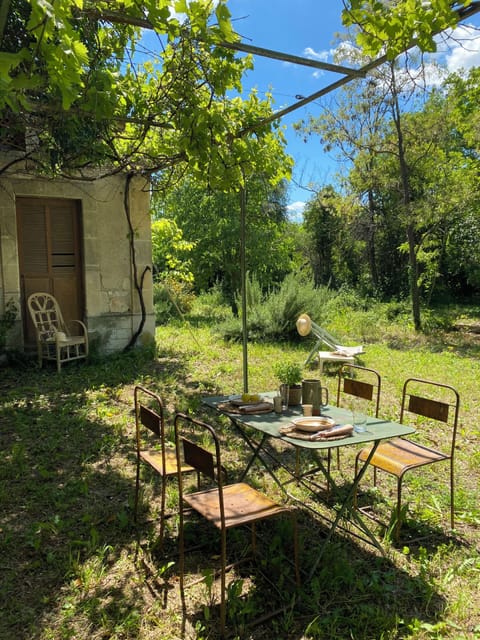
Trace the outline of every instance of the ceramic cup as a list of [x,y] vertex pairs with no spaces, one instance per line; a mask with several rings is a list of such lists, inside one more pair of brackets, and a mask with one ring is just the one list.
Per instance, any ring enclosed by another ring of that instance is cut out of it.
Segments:
[[312,404],[303,404],[302,407],[303,415],[306,416],[312,416]]

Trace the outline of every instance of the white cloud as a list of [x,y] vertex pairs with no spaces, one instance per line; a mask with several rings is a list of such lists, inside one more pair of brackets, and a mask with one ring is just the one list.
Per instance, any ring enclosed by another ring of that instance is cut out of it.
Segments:
[[[326,50],[317,51],[311,47],[306,47],[303,52],[303,55],[307,58],[322,62],[328,62],[336,64],[342,64],[349,63],[354,65],[359,62],[360,50],[351,42],[346,41],[340,43],[337,47]],[[318,78],[322,76],[325,72],[319,69],[313,72],[313,77]]]
[[472,26],[466,25],[461,25],[448,34],[454,40],[450,44],[449,48],[445,55],[445,60],[447,67],[450,72],[455,72],[463,69],[467,70],[476,66],[480,66],[480,34],[479,29]]
[[445,79],[448,74],[454,72],[460,72],[462,69],[467,71],[473,67],[480,66],[480,32],[478,27],[476,28],[470,25],[462,25],[452,30],[448,30],[437,37],[437,53],[425,56],[424,61],[423,73],[426,86],[439,86]]
[[302,201],[297,201],[287,205],[287,210],[288,218],[293,222],[303,222],[303,213],[306,203]]
[[[445,78],[445,73],[457,72],[463,69],[467,71],[473,67],[480,66],[480,27],[466,24],[459,26],[452,30],[448,30],[437,36],[437,53],[424,56],[423,76],[427,86],[439,85]],[[315,51],[311,46],[304,49],[304,56],[321,61],[332,61],[338,64],[362,65],[360,50],[351,41],[343,41],[335,48],[329,50]],[[439,69],[429,62],[430,60],[435,62],[444,69]],[[323,72],[315,71],[313,75],[317,77]]]
[[325,50],[318,52],[310,47],[306,47],[303,52],[305,57],[324,62],[326,62],[332,54],[332,52],[330,49],[329,51]]

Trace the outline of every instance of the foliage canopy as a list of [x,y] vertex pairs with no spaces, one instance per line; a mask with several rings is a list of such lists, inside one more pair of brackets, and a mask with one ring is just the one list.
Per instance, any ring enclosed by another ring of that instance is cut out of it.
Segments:
[[[52,173],[86,173],[87,169],[102,167],[107,172],[120,170],[156,176],[157,186],[178,175],[179,166],[218,189],[238,189],[245,179],[260,167],[274,182],[289,176],[290,162],[285,153],[283,135],[277,123],[261,124],[264,118],[271,115],[271,97],[260,100],[255,92],[243,99],[239,97],[242,74],[253,65],[250,56],[239,58],[220,43],[237,39],[233,31],[226,1],[149,0],[140,4],[131,0],[125,2],[69,0],[10,0],[2,4],[1,16],[0,112],[3,128],[2,145],[36,161],[40,169]],[[141,55],[141,39],[146,28],[154,35],[156,51]],[[243,131],[255,123],[255,135]]]
[[343,5],[342,20],[345,27],[354,26],[358,29],[357,36],[357,42],[365,55],[374,56],[384,52],[389,60],[393,60],[415,42],[422,51],[429,52],[436,51],[435,35],[444,30],[457,24],[460,10],[472,4],[472,0],[460,0],[456,1],[446,0],[400,0],[396,1],[370,0],[344,0]]

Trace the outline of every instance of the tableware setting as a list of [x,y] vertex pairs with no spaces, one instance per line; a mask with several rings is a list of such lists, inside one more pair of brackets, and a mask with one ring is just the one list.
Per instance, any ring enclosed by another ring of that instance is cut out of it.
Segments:
[[302,404],[302,411],[304,416],[311,416],[313,415],[312,410],[312,404]]
[[254,414],[269,413],[273,411],[274,406],[272,402],[268,401],[258,394],[245,394],[237,394],[228,397],[228,401],[220,403],[218,406],[219,410],[229,413],[240,414]]
[[353,416],[353,423],[355,432],[362,433],[366,431],[367,429],[367,417],[363,414],[361,414],[357,412],[355,412]]
[[315,432],[324,430],[329,429],[335,426],[335,421],[330,418],[322,416],[316,417],[312,416],[310,417],[303,417],[293,418],[291,421],[292,423],[298,430],[306,432]]
[[334,420],[323,416],[313,417],[292,418],[291,424],[279,429],[280,435],[286,435],[293,438],[312,441],[342,439],[353,435],[353,425],[349,424],[336,424]]

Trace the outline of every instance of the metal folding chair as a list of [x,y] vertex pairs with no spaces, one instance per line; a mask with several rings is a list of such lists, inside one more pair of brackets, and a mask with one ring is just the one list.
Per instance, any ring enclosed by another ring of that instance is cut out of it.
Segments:
[[173,442],[169,447],[166,438],[163,404],[159,395],[142,386],[137,385],[134,390],[134,400],[136,435],[136,479],[134,513],[135,522],[137,523],[140,480],[140,471],[141,463],[144,463],[153,469],[161,478],[160,534],[159,538],[161,546],[163,544],[167,480],[169,476],[176,476],[179,469],[181,473],[193,472],[194,468],[186,464],[182,461],[178,462]]
[[378,418],[380,401],[381,385],[381,377],[376,370],[352,364],[347,364],[340,367],[338,371],[337,398],[337,406],[342,406],[347,399],[357,398],[363,400],[373,408],[372,415]]
[[[353,364],[345,364],[339,368],[337,376],[338,381],[336,402],[338,407],[345,406],[350,401],[358,400],[364,403],[366,411],[371,408],[368,412],[378,418],[379,411],[381,388],[381,376],[376,370]],[[337,448],[337,466],[340,467],[340,450]]]
[[[186,462],[203,475],[210,483],[207,489],[186,493],[181,472],[178,473],[180,526],[179,530],[180,588],[182,600],[185,607],[184,591],[185,587],[185,546],[184,537],[185,515],[184,510],[185,506],[195,511],[220,531],[220,599],[220,633],[224,636],[226,623],[226,582],[227,530],[243,525],[250,525],[252,530],[252,550],[255,551],[255,524],[262,520],[285,514],[291,516],[294,535],[294,559],[296,580],[299,584],[297,527],[295,511],[286,506],[277,503],[244,482],[226,484],[226,471],[221,462],[221,453],[219,440],[212,426],[183,414],[177,414],[175,418],[175,434],[178,468],[182,453]],[[192,440],[192,429],[197,430],[203,446]],[[204,448],[208,442],[214,453]]]
[[[320,373],[323,373],[323,364],[328,361],[340,363],[343,362],[353,364],[355,357],[364,352],[363,346],[347,346],[341,345],[335,337],[325,329],[312,321],[308,314],[301,314],[296,322],[297,331],[302,336],[306,336],[312,333],[318,339],[307,357],[304,364],[308,364],[315,356],[319,359]],[[332,351],[319,351],[321,344],[326,344]]]
[[[394,526],[395,539],[399,539],[402,509],[402,485],[405,474],[409,471],[438,462],[449,462],[450,504],[450,526],[454,529],[454,458],[460,400],[458,392],[450,385],[410,377],[404,382],[400,414],[400,423],[404,423],[408,416],[416,419],[417,435],[422,435],[424,439],[439,442],[438,433],[435,438],[429,437],[428,431],[425,427],[425,418],[444,424],[449,431],[448,450],[441,451],[426,444],[405,438],[396,438],[380,443],[370,462],[375,471],[379,469],[393,475],[397,478],[396,520]],[[365,461],[371,448],[366,447],[356,455],[356,470],[360,461]],[[376,473],[374,473],[374,483],[376,483]]]

